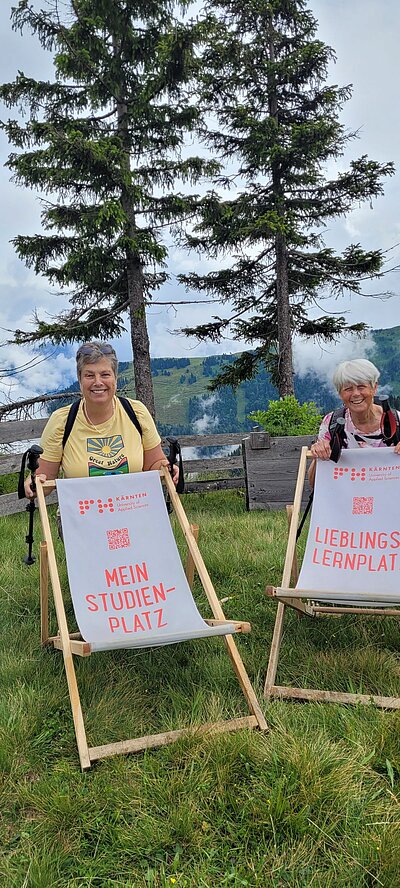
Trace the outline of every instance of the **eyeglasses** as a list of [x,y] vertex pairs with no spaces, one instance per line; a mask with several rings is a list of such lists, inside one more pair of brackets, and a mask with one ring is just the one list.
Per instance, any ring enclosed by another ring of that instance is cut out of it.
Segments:
[[100,344],[85,344],[80,347],[77,352],[76,357],[77,359],[83,356],[87,356],[92,355],[95,351],[99,351],[101,354],[105,355],[116,354],[114,349],[109,343]]

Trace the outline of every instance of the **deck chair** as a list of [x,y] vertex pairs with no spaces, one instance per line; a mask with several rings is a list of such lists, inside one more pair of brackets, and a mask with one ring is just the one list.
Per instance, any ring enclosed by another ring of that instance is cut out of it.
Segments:
[[[41,641],[62,651],[81,766],[85,771],[97,760],[120,753],[134,752],[171,743],[189,731],[185,728],[92,747],[88,745],[73,659],[73,655],[86,656],[98,650],[129,649],[160,646],[213,635],[222,635],[235,672],[251,714],[245,717],[200,726],[195,729],[204,732],[221,732],[254,727],[266,730],[266,722],[232,635],[251,630],[248,622],[227,621],[202,558],[193,533],[168,471],[153,472],[37,483],[37,495],[44,539],[40,547]],[[45,497],[45,493],[56,486],[62,523],[70,591],[79,633],[69,632]],[[177,547],[165,505],[161,481],[165,485],[188,547],[187,575],[197,571],[213,614],[213,619],[203,620],[195,604]],[[49,574],[59,630],[55,636],[49,636],[48,607],[48,588]]]
[[367,448],[342,451],[339,462],[317,461],[313,506],[302,568],[298,575],[296,540],[302,495],[310,451],[303,447],[301,454],[293,506],[288,507],[289,533],[281,587],[267,587],[267,593],[278,601],[277,611],[263,696],[297,700],[371,704],[387,709],[400,709],[400,698],[356,693],[344,693],[326,690],[282,686],[275,684],[286,606],[293,608],[301,615],[315,618],[330,615],[339,616],[346,613],[396,617],[400,617],[400,556],[399,503],[400,461],[390,448]]

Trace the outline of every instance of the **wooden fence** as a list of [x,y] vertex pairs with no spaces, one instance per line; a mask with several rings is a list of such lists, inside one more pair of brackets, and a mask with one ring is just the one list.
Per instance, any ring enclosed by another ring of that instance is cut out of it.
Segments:
[[[187,492],[234,488],[244,488],[245,482],[242,456],[208,456],[203,459],[184,459]],[[18,421],[0,421],[0,446],[4,452],[9,444],[13,451],[0,453],[0,476],[10,473],[19,472],[22,454],[32,442],[39,439],[48,419],[33,419]],[[223,435],[197,435],[183,436],[179,438],[181,447],[206,448],[224,447],[228,446],[240,448],[243,440],[243,432]],[[27,504],[27,500],[18,500],[17,493],[0,495],[0,515],[8,515],[23,511]],[[197,473],[212,475],[218,475],[222,472],[223,477],[209,480],[192,480],[191,475]],[[168,453],[168,442],[163,440],[163,447]],[[55,501],[57,495],[53,494],[51,498]]]
[[[315,436],[270,437],[268,433],[262,432],[252,432],[244,439],[242,448],[246,485],[246,506],[248,510],[262,509],[267,510],[282,509],[293,501],[301,450],[303,446],[310,446]],[[302,503],[304,509],[309,497],[309,490],[305,484]]]
[[[301,448],[305,445],[309,446],[313,436],[271,437],[265,432],[253,432],[245,437],[243,433],[183,436],[178,439],[183,448],[208,448],[222,447],[241,448],[241,455],[227,456],[207,455],[203,458],[185,459],[186,492],[210,491],[220,489],[246,488],[246,506],[248,510],[263,509],[268,510],[281,509],[293,500]],[[12,452],[0,454],[0,476],[19,471],[22,453],[32,441],[39,439],[47,420],[43,419],[16,421],[0,421],[0,448],[5,451],[7,445],[12,445]],[[19,500],[16,493],[0,495],[0,515],[7,515],[22,511],[26,508],[26,500]],[[209,480],[200,480],[192,476],[200,473],[207,474]],[[308,496],[306,490],[302,501],[305,506]],[[168,453],[168,442],[163,440],[164,449]]]

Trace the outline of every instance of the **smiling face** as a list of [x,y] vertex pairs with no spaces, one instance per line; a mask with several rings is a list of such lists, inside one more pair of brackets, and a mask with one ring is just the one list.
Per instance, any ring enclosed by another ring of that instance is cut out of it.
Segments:
[[117,381],[109,358],[104,357],[93,363],[87,362],[83,365],[79,379],[82,395],[85,399],[89,412],[91,407],[104,408],[105,413],[110,406],[116,393]]
[[373,408],[374,399],[377,389],[377,383],[373,385],[369,383],[358,383],[346,382],[339,392],[340,397],[345,407],[349,409],[351,414],[356,418],[358,417],[362,418],[370,416],[374,413]]

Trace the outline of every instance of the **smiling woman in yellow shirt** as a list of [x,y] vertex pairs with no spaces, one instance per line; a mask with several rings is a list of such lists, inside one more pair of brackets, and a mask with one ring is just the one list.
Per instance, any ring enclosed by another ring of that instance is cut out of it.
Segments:
[[[43,450],[36,475],[41,480],[56,480],[61,469],[65,478],[105,475],[152,470],[170,465],[161,447],[161,440],[148,409],[139,401],[129,399],[142,431],[141,435],[116,396],[118,363],[115,351],[110,344],[93,341],[81,345],[77,353],[77,372],[82,398],[71,432],[63,449],[63,437],[70,406],[63,407],[53,413],[44,430],[41,441]],[[33,496],[30,475],[25,481],[25,494],[29,499]],[[175,485],[178,479],[178,468],[174,466],[172,475]]]

